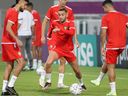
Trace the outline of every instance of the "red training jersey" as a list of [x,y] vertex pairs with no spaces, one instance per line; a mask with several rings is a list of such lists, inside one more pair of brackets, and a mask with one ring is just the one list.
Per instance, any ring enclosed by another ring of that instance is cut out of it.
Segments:
[[[52,35],[51,33],[51,35],[53,43],[56,47],[62,50],[67,51],[72,51],[74,47],[72,47],[73,45],[73,36],[75,33],[75,29],[74,22],[70,21],[67,21],[63,23],[61,23],[57,20],[53,22],[52,21],[51,28]],[[61,30],[58,32],[52,32],[52,31],[54,28],[58,28]]]
[[115,11],[114,12],[110,12],[104,16],[102,18],[102,28],[106,28],[107,30],[107,43],[106,48],[114,49],[118,49],[125,48],[126,44],[126,25],[128,22],[128,17],[122,13]]
[[40,35],[41,33],[42,29],[41,31],[42,26],[40,14],[35,10],[33,10],[32,13],[34,19],[35,25],[35,30],[37,33],[38,31]]
[[14,40],[15,39],[11,37],[9,33],[6,29],[7,23],[9,22],[13,23],[12,28],[13,31],[16,36],[18,32],[17,29],[18,31],[18,11],[14,8],[9,8],[6,13],[6,15],[4,21],[4,26],[2,38],[2,44],[9,44],[17,42]]
[[[50,19],[50,25],[54,20],[58,20],[59,19],[58,14],[58,10],[59,12],[60,6],[59,5],[55,5],[51,7],[50,7],[47,13],[46,14],[45,19],[46,17],[49,21]],[[67,6],[65,6],[66,9],[68,13],[67,20],[75,22],[74,21],[74,16],[73,12],[71,8]],[[49,30],[48,33],[49,34],[51,34]],[[49,38],[49,37],[48,36],[48,38]]]

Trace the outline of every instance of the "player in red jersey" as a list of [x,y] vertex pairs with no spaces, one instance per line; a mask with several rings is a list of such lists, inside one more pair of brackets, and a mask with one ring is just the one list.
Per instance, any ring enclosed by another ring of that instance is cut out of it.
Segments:
[[[70,7],[66,6],[66,3],[69,1],[67,0],[59,0],[59,4],[57,5],[53,5],[55,6],[50,7],[43,21],[42,26],[42,42],[45,43],[45,32],[46,26],[48,22],[50,23],[49,26],[51,25],[52,21],[57,20],[58,20],[58,13],[57,13],[60,8],[66,8],[68,12],[68,14],[67,19],[73,22],[74,22],[74,17],[72,9]],[[63,83],[64,76],[64,72],[66,60],[62,57],[63,58],[60,58],[59,74],[58,83],[58,88],[66,88],[69,86],[65,86]],[[49,47],[52,45],[52,41],[54,41],[49,37],[51,34],[50,30],[49,32],[48,30],[47,37],[48,42],[48,46],[49,52],[51,48]],[[78,47],[79,47],[79,43],[78,42],[76,32],[75,35],[75,42]],[[73,50],[73,46],[72,43],[70,46],[70,50]],[[48,78],[52,78],[50,77],[51,75],[49,74]],[[66,46],[69,47],[69,45]]]
[[[6,67],[3,79],[3,81],[2,94],[0,95],[5,96],[18,96],[18,93],[15,91],[14,86],[16,80],[23,68],[25,64],[25,62],[21,54],[20,48],[23,44],[22,43],[19,39],[17,35],[18,23],[18,13],[19,11],[24,9],[25,4],[26,4],[28,3],[24,0],[19,0],[19,2],[14,6],[16,7],[10,8],[7,10],[4,22],[4,28],[2,38],[2,59],[5,63],[6,61]],[[14,70],[14,72],[11,78],[10,77],[12,71],[14,66],[14,61],[17,61],[17,65]]]
[[71,21],[66,19],[67,14],[67,10],[64,8],[58,11],[59,20],[57,20],[53,21],[51,25],[50,30],[52,33],[50,37],[53,39],[53,42],[51,46],[51,52],[50,50],[49,55],[47,60],[45,64],[45,69],[42,73],[40,79],[41,83],[45,86],[42,88],[46,89],[51,86],[51,81],[49,77],[45,84],[44,80],[45,82],[45,75],[47,79],[47,75],[51,74],[52,68],[51,70],[51,65],[52,65],[54,61],[62,57],[66,57],[65,58],[70,64],[76,75],[76,76],[78,79],[82,88],[85,89],[86,89],[86,88],[83,83],[82,78],[82,76],[77,62],[76,57],[71,49],[67,47],[67,42],[69,45],[69,40],[72,45],[73,44],[73,40],[71,42],[70,40],[73,39],[73,36],[75,33],[75,29],[74,22]]
[[[111,0],[107,0],[103,2],[103,8],[106,13],[107,11],[107,14],[106,15],[102,17],[102,23],[101,40],[101,52],[102,56],[105,56],[105,61],[102,68],[102,71],[97,79],[93,81],[92,79],[92,83],[99,86],[100,82],[105,74],[107,72],[108,72],[109,82],[111,90],[107,95],[108,96],[117,96],[116,90],[116,86],[115,79],[116,78],[115,71],[115,66],[117,61],[117,57],[120,55],[125,48],[126,46],[126,26],[128,26],[128,17],[122,13],[119,12],[114,9],[113,2]],[[104,49],[105,42],[107,42],[106,45],[106,51],[105,48]]]
[[33,59],[33,69],[37,69],[38,70],[40,68],[42,68],[42,49],[41,36],[42,26],[40,14],[35,10],[33,10],[33,5],[31,6],[32,12],[32,14],[34,18],[35,26],[35,30],[33,31],[35,31],[32,43],[32,47]]

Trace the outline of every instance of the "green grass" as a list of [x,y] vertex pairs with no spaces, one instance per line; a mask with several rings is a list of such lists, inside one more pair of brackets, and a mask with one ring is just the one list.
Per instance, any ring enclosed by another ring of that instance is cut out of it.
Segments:
[[[69,90],[67,89],[57,89],[56,84],[57,86],[58,72],[58,67],[57,65],[53,65],[52,83],[52,87],[48,90],[47,91],[43,91],[38,84],[38,82],[39,76],[35,73],[37,72],[32,71],[22,72],[16,83],[16,89],[20,95],[21,96],[72,96],[69,92]],[[81,67],[80,66],[84,81],[87,87],[87,91],[83,92],[80,96],[106,96],[106,92],[107,94],[110,90],[109,88],[107,76],[106,76],[102,82],[102,84],[98,87],[96,87],[91,84],[90,85],[90,80],[95,79],[99,73],[100,68],[94,68],[84,67],[85,66]],[[117,92],[118,96],[128,96],[128,70],[117,69],[116,71],[117,73]],[[64,80],[65,84],[70,85],[77,82],[77,80],[74,75],[72,69],[71,70],[70,66],[66,65],[65,78]],[[4,65],[6,64],[0,63],[0,89],[2,86],[2,77],[4,70],[5,66]]]

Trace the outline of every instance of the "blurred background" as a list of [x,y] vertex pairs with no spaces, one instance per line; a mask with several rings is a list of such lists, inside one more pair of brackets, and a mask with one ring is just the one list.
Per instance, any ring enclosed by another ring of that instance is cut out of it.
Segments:
[[[100,34],[101,18],[104,13],[102,8],[102,4],[103,0],[69,0],[68,6],[72,8],[74,12],[75,17],[75,21],[77,29],[78,38],[81,45],[79,49],[75,48],[75,54],[77,55],[79,64],[83,66],[87,66],[91,67],[96,66],[100,66],[102,65],[100,53],[100,37],[99,39]],[[34,9],[36,9],[40,14],[43,20],[44,17],[49,7],[55,4],[57,4],[58,0],[29,0],[32,1],[34,5]],[[10,7],[10,6],[14,4],[15,0],[0,0],[0,37],[2,33],[2,32],[4,16],[5,16],[6,9]],[[118,62],[117,67],[123,68],[127,68],[128,70],[128,44],[125,50],[120,56],[118,59]],[[128,0],[113,0],[115,6],[117,10],[126,14],[128,13]],[[47,46],[45,45],[41,48],[43,48],[43,56],[42,58],[45,63],[45,61],[46,59],[48,54],[46,50],[47,50]]]

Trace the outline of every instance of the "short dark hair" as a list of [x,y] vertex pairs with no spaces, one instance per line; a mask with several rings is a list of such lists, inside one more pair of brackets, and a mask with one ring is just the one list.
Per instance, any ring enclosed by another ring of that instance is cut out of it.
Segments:
[[[14,2],[16,3],[11,6],[11,7],[15,7],[16,4],[18,4],[19,0],[17,0]],[[28,3],[29,3],[29,0],[24,0]]]
[[113,5],[113,4],[112,0],[105,0],[102,4],[102,6],[105,6],[107,4]]
[[67,12],[66,8],[60,8],[59,11],[63,11],[67,13]]
[[26,6],[34,8],[32,7],[34,6],[32,2],[28,2],[26,5]]

